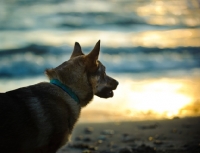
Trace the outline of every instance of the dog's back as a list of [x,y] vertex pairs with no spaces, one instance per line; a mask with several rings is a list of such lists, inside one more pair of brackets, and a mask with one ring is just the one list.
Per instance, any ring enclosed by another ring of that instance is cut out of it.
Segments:
[[[74,115],[72,108],[69,103],[66,103],[64,98],[69,99],[68,95],[59,88],[55,86],[48,83],[41,83],[33,86],[26,87],[0,94],[0,122],[1,120],[0,129],[0,150],[4,150],[4,152],[32,152],[36,148],[42,149],[44,150],[48,148],[49,152],[57,149],[61,144],[66,142],[60,142],[68,139],[68,136],[71,132],[72,127],[74,121],[70,119],[70,115],[68,114]],[[54,96],[52,96],[52,92],[55,92]],[[57,91],[59,94],[56,95]],[[34,96],[37,95],[37,97]]]
[[[15,96],[12,96],[12,92],[10,92],[6,94],[0,94],[0,122],[1,120],[0,129],[0,149],[6,152],[7,151],[15,149],[18,150],[19,147],[22,140],[23,134],[25,134],[26,130],[22,127],[26,128],[27,120],[29,124],[31,122],[30,113],[24,113],[27,111],[26,106],[27,105],[23,105],[24,101],[22,100],[21,102],[17,101]],[[34,128],[33,125],[31,128],[35,129]]]

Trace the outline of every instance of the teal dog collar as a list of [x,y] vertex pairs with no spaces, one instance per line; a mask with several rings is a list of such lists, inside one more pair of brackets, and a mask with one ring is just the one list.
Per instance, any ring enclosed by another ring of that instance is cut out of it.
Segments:
[[70,98],[72,98],[78,103],[80,103],[78,96],[68,87],[62,83],[57,79],[53,79],[49,81],[51,82],[50,83],[55,85],[61,88],[62,89],[72,97]]

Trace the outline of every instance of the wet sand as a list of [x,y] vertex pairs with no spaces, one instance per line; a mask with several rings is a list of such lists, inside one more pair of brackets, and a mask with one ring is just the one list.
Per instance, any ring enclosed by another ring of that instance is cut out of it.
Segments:
[[200,153],[200,117],[184,118],[177,118],[172,119],[149,121],[118,122],[100,123],[81,123],[77,124],[72,134],[71,140],[68,145],[59,150],[58,153]]

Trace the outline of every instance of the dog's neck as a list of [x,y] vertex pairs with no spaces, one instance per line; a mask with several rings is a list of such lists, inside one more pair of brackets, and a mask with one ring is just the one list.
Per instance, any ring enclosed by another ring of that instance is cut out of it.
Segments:
[[80,101],[78,97],[71,89],[72,88],[70,88],[62,83],[57,79],[52,79],[51,78],[50,83],[55,85],[61,88],[62,89],[72,97],[70,98],[73,98],[79,105]]

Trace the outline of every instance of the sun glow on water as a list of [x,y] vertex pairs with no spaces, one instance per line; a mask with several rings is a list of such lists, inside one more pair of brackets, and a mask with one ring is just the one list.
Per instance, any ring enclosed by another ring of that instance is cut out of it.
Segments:
[[140,110],[144,112],[151,111],[161,115],[164,113],[166,114],[166,117],[170,117],[178,115],[179,110],[184,106],[193,100],[190,97],[179,92],[179,91],[183,86],[183,84],[177,83],[172,83],[168,81],[163,80],[162,82],[162,80],[158,82],[150,82],[146,84],[141,84],[141,86],[140,90],[136,91],[131,91],[129,94],[127,106],[129,106],[131,110],[132,109]]
[[[172,79],[168,78],[164,79],[162,78],[158,79],[138,80],[133,80],[129,79],[117,79],[120,83],[116,91],[114,91],[114,98],[105,99],[99,98],[95,96],[93,102],[86,107],[83,111],[81,121],[98,121],[102,122],[107,121],[138,120],[161,119],[166,118],[170,119],[177,116],[181,117],[190,116],[194,116],[199,114],[199,112],[195,113],[194,111],[196,106],[193,102],[199,97],[193,95],[196,90],[193,81],[189,80],[179,79]],[[95,119],[92,117],[94,115]]]

